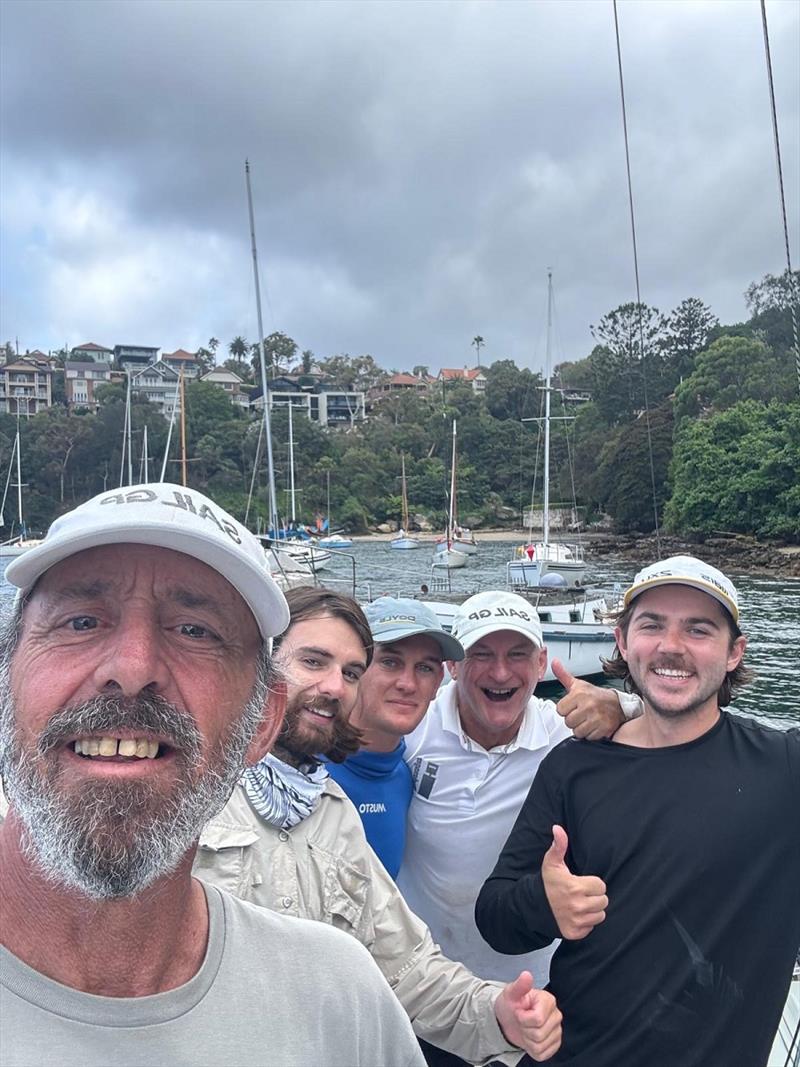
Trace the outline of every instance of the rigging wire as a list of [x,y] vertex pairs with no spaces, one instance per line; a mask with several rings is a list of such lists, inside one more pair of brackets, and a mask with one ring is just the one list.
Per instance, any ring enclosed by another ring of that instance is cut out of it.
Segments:
[[646,426],[655,533],[658,556],[661,557],[661,545],[653,452],[651,424],[649,410],[642,316],[642,312],[634,206],[632,188],[627,119],[617,4],[617,0],[613,0],[613,7],[621,102],[631,229],[637,305],[641,368],[643,387],[644,411]]
[[798,339],[798,329],[797,310],[799,301],[798,297],[797,282],[792,271],[782,165],[777,116],[773,75],[766,10],[766,0],[761,0],[761,8],[763,32],[769,89],[775,153],[782,215],[783,233],[787,267],[787,274],[790,292],[790,310],[792,323],[796,373],[798,380],[798,388],[800,388],[800,343]]

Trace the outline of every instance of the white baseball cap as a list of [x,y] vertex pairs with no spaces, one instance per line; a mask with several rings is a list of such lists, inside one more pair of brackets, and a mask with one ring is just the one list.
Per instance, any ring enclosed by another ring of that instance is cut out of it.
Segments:
[[624,594],[623,602],[626,607],[640,594],[653,587],[669,584],[683,585],[699,589],[716,599],[731,615],[736,624],[739,618],[738,596],[737,592],[732,582],[716,568],[694,557],[688,556],[675,556],[650,565],[636,574],[631,585]]
[[519,595],[500,591],[488,591],[474,595],[463,602],[454,616],[452,631],[465,650],[487,635],[499,631],[508,630],[521,634],[540,648],[544,648],[544,643],[541,623],[536,608]]
[[5,578],[25,595],[46,571],[59,562],[83,550],[109,544],[142,544],[175,550],[200,560],[224,577],[238,592],[252,611],[263,638],[268,639],[282,633],[289,624],[289,610],[283,594],[269,573],[267,557],[256,537],[228,513],[199,491],[168,483],[153,483],[126,487],[100,494],[55,520],[41,543],[15,559],[7,566]]

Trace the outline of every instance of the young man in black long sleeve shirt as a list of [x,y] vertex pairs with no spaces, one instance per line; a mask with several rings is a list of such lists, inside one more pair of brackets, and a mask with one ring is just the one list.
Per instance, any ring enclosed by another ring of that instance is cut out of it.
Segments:
[[748,675],[741,663],[746,643],[739,630],[736,589],[723,574],[691,557],[676,557],[642,570],[627,593],[617,630],[618,656],[613,670],[644,698],[645,715],[622,725],[612,740],[592,743],[568,739],[545,759],[495,868],[477,900],[476,919],[483,936],[498,951],[522,954],[564,937],[552,963],[550,987],[563,1011],[563,1046],[552,1063],[586,1067],[764,1067],[780,1016],[800,938],[800,829],[800,730],[779,731],[719,710]]

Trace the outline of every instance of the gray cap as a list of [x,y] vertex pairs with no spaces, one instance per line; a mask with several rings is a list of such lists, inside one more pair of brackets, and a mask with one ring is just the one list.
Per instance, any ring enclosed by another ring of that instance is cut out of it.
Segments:
[[376,644],[388,644],[418,635],[431,637],[438,643],[446,660],[457,661],[463,660],[465,654],[460,642],[446,632],[430,607],[424,603],[411,598],[381,597],[363,607],[370,626],[371,632]]

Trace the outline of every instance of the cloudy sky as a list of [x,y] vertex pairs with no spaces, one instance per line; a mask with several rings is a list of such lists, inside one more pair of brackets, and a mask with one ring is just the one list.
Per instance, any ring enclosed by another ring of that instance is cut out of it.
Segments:
[[[194,349],[216,335],[224,350],[235,335],[257,339],[244,177],[244,157],[251,158],[266,332],[282,329],[319,356],[371,353],[387,369],[473,365],[473,336],[484,336],[483,363],[507,357],[532,368],[543,365],[546,270],[555,272],[555,359],[579,359],[591,350],[590,324],[634,294],[612,0],[272,0],[133,0],[1,0],[2,214],[0,340],[45,350],[90,341]],[[742,320],[746,285],[785,266],[759,2],[755,0],[621,0],[619,7],[643,300],[668,312],[687,296],[699,296],[726,322]],[[794,265],[798,265],[799,5],[790,0],[767,0]]]

